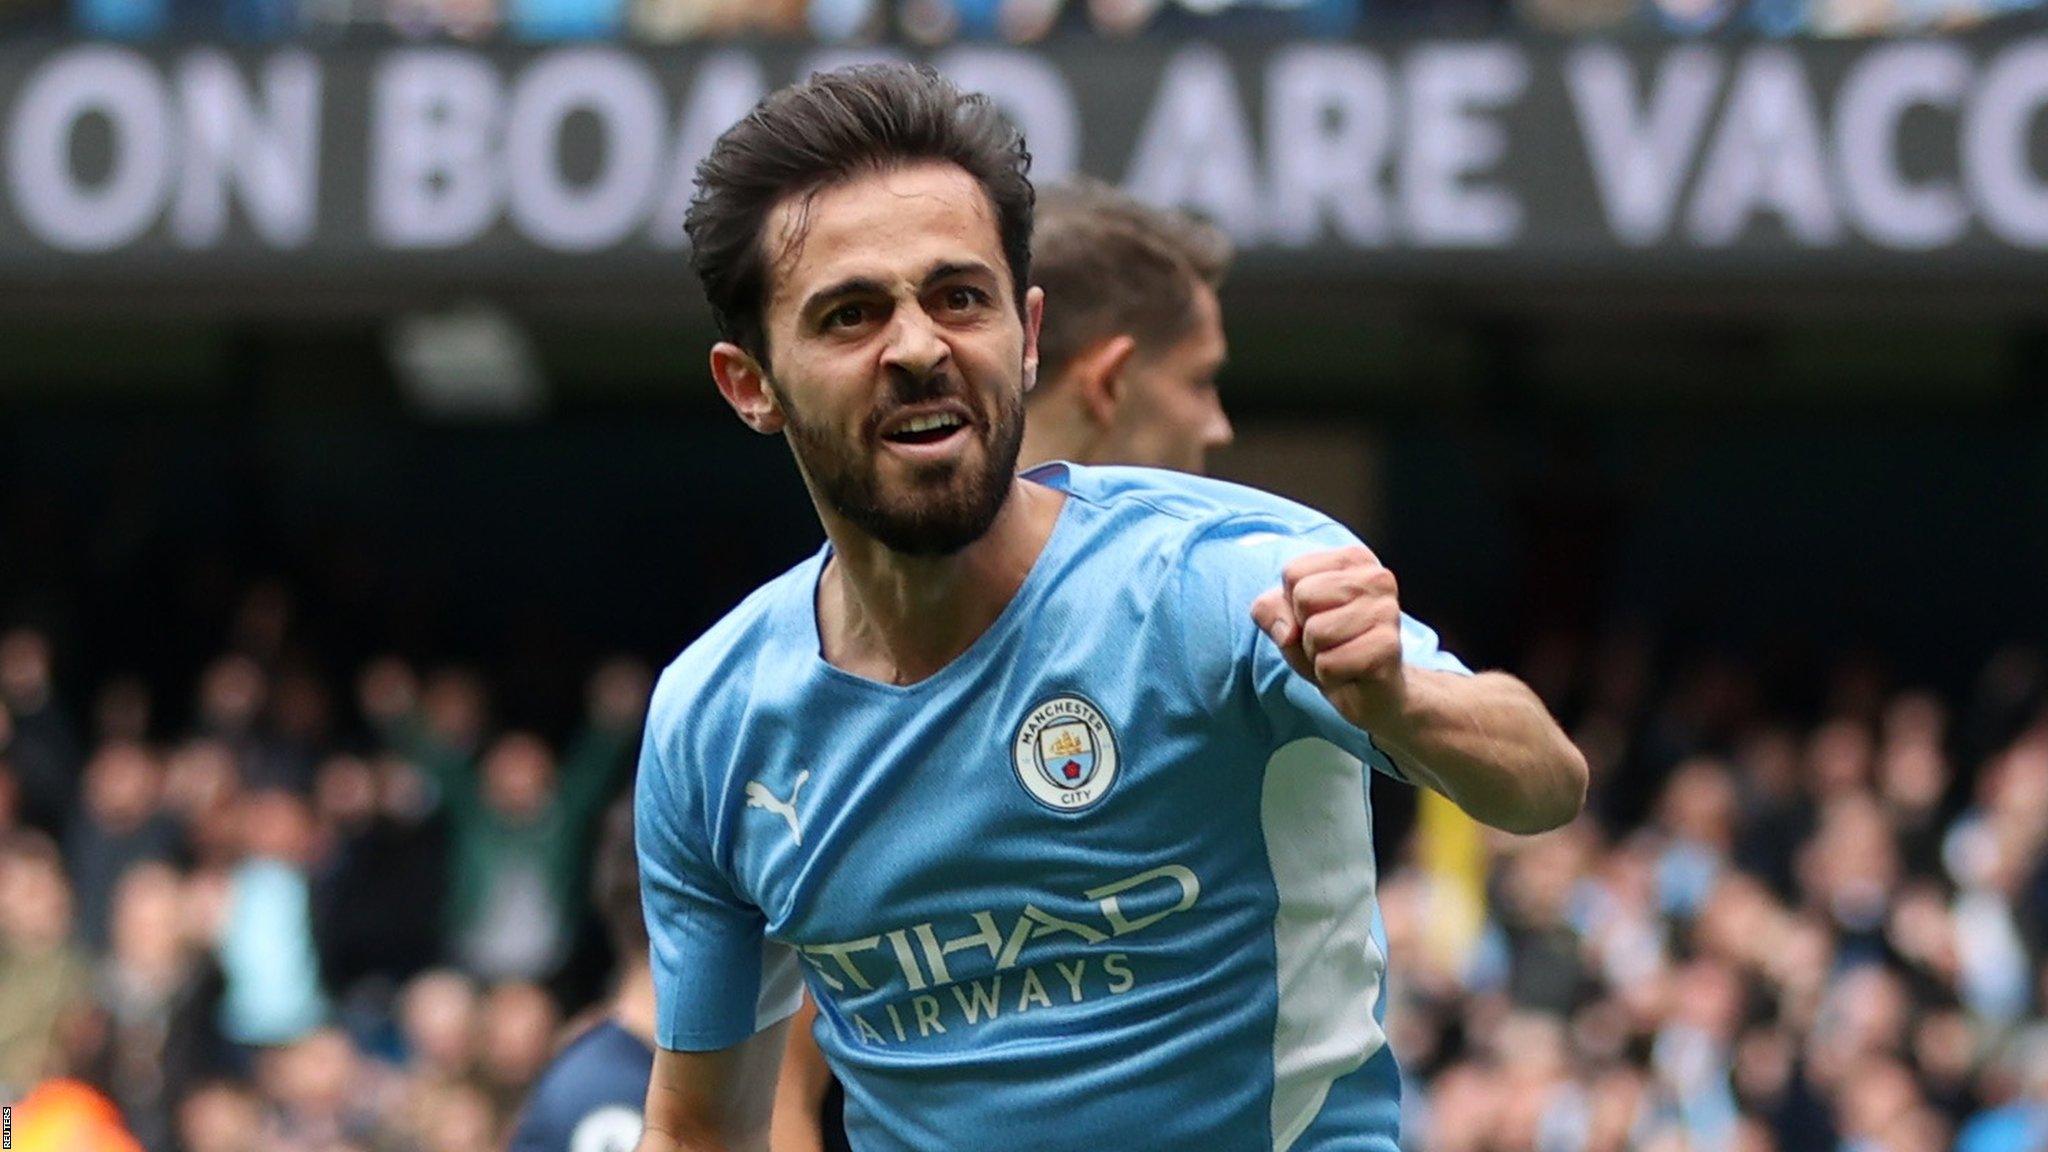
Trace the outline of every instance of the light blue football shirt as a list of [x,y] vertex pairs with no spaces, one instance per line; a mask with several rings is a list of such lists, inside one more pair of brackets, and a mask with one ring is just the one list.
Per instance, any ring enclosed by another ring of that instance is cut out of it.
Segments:
[[[814,598],[829,548],[760,589],[686,650],[662,676],[651,708],[637,791],[638,840],[663,1048],[702,1051],[733,1045],[796,1010],[800,978],[820,1004],[817,1039],[846,1088],[848,1130],[856,1149],[953,1152],[993,1138],[1005,1149],[1395,1150],[1399,1080],[1381,1025],[1384,949],[1378,924],[1366,766],[1398,776],[1393,764],[1287,665],[1248,611],[1292,557],[1356,539],[1324,515],[1256,490],[1157,470],[1049,465],[1028,476],[1068,493],[1054,532],[1015,598],[969,650],[929,679],[902,688],[855,677],[822,660]],[[1404,655],[1415,666],[1464,672],[1425,625],[1403,618]]]

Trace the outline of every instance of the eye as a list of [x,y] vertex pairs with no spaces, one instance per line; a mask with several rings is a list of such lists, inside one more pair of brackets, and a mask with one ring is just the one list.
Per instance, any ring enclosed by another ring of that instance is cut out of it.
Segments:
[[957,285],[946,288],[943,293],[942,301],[947,311],[964,312],[973,310],[988,302],[989,296],[979,288],[966,285]]
[[869,316],[869,309],[865,304],[850,303],[838,306],[825,315],[821,325],[827,329],[855,328],[865,323]]

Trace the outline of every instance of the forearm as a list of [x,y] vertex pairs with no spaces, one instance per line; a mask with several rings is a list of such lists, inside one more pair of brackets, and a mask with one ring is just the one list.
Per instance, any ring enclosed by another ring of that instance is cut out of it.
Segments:
[[1414,782],[1441,792],[1479,822],[1510,832],[1530,835],[1569,823],[1583,807],[1587,780],[1586,761],[1531,690],[1520,681],[1501,672],[1467,676],[1409,668],[1404,671],[1400,707],[1395,716],[1362,718],[1374,741]]
[[771,1152],[823,1152],[823,1117],[811,1101],[778,1097],[771,1134]]
[[635,1152],[768,1152],[765,1141],[756,1140],[739,1143],[730,1142],[712,1133],[704,1133],[693,1136],[681,1136],[658,1130],[651,1126],[645,1129]]
[[646,1125],[637,1152],[768,1152],[770,1123],[778,1071],[787,1032],[787,1021],[772,1025],[734,1047],[708,1052],[657,1051],[644,1112]]
[[831,1083],[831,1073],[812,1034],[818,1010],[814,1001],[807,996],[792,1022],[780,1068],[771,1133],[771,1152],[822,1152],[824,1144],[822,1108]]

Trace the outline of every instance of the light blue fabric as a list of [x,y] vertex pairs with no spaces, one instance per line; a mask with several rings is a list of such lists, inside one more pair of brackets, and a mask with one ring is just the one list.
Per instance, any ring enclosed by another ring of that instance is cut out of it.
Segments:
[[1688,919],[1697,914],[1711,894],[1721,872],[1721,857],[1713,849],[1684,840],[1676,840],[1667,846],[1658,858],[1656,873],[1660,909],[1667,915]]
[[[957,1150],[998,1135],[1004,1149],[1269,1148],[1290,1138],[1299,1152],[1396,1148],[1399,1074],[1374,1022],[1384,1011],[1366,791],[1359,761],[1396,776],[1397,768],[1289,667],[1248,611],[1295,554],[1352,543],[1352,534],[1319,513],[1251,489],[1161,471],[1052,466],[1030,475],[1069,494],[1053,535],[1015,598],[969,650],[929,679],[903,688],[854,677],[821,660],[814,599],[827,550],[757,592],[688,649],[663,675],[652,704],[637,793],[639,843],[663,1048],[705,1051],[733,1045],[790,1008],[762,979],[793,954],[820,1009],[818,1040],[846,1084],[848,1127],[856,1148]],[[1426,626],[1403,620],[1404,655],[1414,665],[1463,673]],[[1291,1044],[1291,1090],[1276,1101],[1283,1019],[1298,1032],[1329,1023],[1327,1047]],[[1301,882],[1300,860],[1331,861],[1353,888]],[[1342,1020],[1282,1011],[1282,984],[1294,1005],[1330,1003]],[[1261,823],[1267,809],[1302,814],[1292,826]],[[1312,748],[1280,770],[1276,750]]]
[[508,0],[505,9],[506,23],[515,36],[525,40],[546,41],[600,39],[617,35],[624,26],[625,6],[622,0]]
[[1956,1140],[1954,1152],[2036,1152],[2048,1143],[2048,1104],[2027,1104],[2021,1103],[1988,1110],[1974,1115],[1965,1123]]
[[229,1040],[246,1045],[271,1045],[291,1042],[323,1024],[329,1008],[320,986],[311,926],[308,882],[301,872],[276,860],[257,858],[243,863],[234,871],[227,923],[218,946],[218,955],[227,983],[221,1008],[223,1031]]
[[72,0],[71,15],[73,25],[80,33],[104,38],[134,40],[159,36],[166,32],[169,26],[170,6],[167,0]]

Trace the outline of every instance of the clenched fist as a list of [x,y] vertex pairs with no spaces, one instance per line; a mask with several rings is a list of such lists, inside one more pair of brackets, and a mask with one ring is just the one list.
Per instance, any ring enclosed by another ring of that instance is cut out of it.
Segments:
[[1284,566],[1281,585],[1260,595],[1250,607],[1254,620],[1274,641],[1291,667],[1314,684],[1341,714],[1358,726],[1370,729],[1401,716],[1405,693],[1398,587],[1395,577],[1366,546],[1356,545],[1301,555]]

